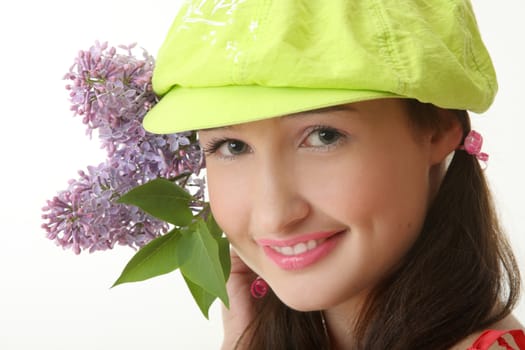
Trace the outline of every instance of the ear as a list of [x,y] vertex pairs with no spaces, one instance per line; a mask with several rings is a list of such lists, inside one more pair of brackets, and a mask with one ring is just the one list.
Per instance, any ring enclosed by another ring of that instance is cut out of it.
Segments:
[[439,109],[439,126],[432,131],[430,148],[430,160],[432,164],[439,164],[453,151],[459,147],[463,138],[463,129],[461,124],[454,113],[448,110],[443,109]]

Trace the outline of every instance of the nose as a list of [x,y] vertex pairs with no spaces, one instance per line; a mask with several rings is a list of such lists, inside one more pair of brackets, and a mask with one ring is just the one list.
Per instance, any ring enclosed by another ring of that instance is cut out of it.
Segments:
[[255,232],[261,232],[264,234],[283,234],[291,231],[303,222],[309,215],[311,208],[307,200],[301,195],[301,191],[292,166],[282,159],[274,160],[270,162],[264,162],[257,173],[254,185],[252,208],[251,221],[254,226]]

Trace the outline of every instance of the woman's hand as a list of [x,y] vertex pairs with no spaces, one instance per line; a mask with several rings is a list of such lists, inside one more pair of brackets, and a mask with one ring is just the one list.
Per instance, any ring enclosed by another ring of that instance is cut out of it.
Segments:
[[[223,306],[222,310],[224,335],[222,350],[231,350],[235,348],[239,339],[255,316],[254,305],[254,298],[251,296],[250,289],[251,284],[257,276],[239,257],[233,249],[231,251],[231,272],[227,284],[227,291],[229,296],[230,308],[228,309]],[[236,349],[243,350],[248,348],[246,344],[250,337],[248,333],[239,344]]]

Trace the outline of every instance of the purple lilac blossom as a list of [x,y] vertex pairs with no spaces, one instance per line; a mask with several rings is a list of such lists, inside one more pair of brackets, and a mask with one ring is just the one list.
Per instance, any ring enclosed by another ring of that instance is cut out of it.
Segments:
[[196,211],[204,201],[204,181],[198,176],[204,165],[202,154],[193,132],[165,135],[147,133],[142,127],[142,121],[145,114],[159,100],[152,89],[151,80],[154,63],[153,57],[143,50],[141,59],[136,58],[133,53],[135,45],[119,46],[119,50],[104,43],[97,42],[88,50],[79,52],[72,67],[64,78],[71,81],[66,87],[70,92],[71,111],[82,117],[82,121],[87,127],[87,133],[91,138],[96,130],[103,149],[107,151],[107,160],[97,166],[88,167],[87,172],[79,171],[79,179],[70,180],[68,188],[47,201],[42,218],[47,221],[42,225],[48,237],[64,248],[71,248],[77,254],[88,248],[90,252],[114,248],[114,244],[127,245],[137,249],[167,231],[168,225],[133,206],[115,203],[120,196],[133,188],[158,177],[180,180],[193,196],[192,206]]
[[159,235],[167,232],[168,228],[167,224],[145,213],[136,207],[119,204],[114,202],[120,195],[128,191],[141,179],[120,175],[117,169],[112,167],[107,163],[102,163],[96,167],[90,166],[87,173],[79,171],[80,179],[70,180],[68,189],[61,192],[51,200],[48,201],[47,206],[43,208],[46,213],[43,218],[49,220],[45,226],[48,238],[65,248],[72,248],[75,253],[80,253],[82,249],[87,249],[91,252],[113,248],[116,243],[136,247],[140,247]]

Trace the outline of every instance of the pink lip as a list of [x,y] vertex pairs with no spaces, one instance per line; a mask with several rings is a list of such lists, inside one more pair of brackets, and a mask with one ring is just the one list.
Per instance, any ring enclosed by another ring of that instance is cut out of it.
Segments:
[[295,245],[299,243],[304,243],[310,240],[317,240],[330,237],[344,231],[331,231],[329,232],[317,232],[306,234],[293,238],[285,240],[267,239],[261,239],[257,240],[257,243],[262,246],[291,246]]
[[[287,240],[260,239],[256,242],[262,246],[263,250],[268,257],[281,268],[285,270],[297,270],[305,268],[319,261],[330,253],[335,247],[345,231],[338,231],[336,232],[322,232],[309,234]],[[297,255],[283,255],[271,248],[271,246],[293,246],[299,243],[305,243],[311,240],[318,240],[321,239],[326,239],[326,240],[313,249]]]

